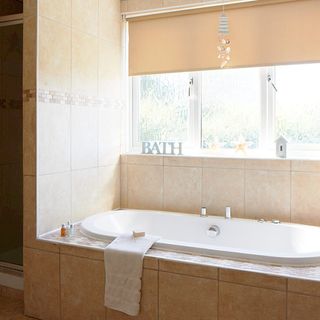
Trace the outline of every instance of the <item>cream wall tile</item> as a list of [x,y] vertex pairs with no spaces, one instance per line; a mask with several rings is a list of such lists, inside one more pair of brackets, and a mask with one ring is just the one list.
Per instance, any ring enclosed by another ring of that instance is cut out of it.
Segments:
[[279,291],[253,287],[239,285],[223,282],[219,282],[219,320],[258,320],[286,320],[286,293]]
[[245,168],[247,169],[258,170],[262,170],[283,171],[290,171],[291,167],[291,162],[290,160],[276,159],[265,160],[261,159],[253,160],[255,159],[247,159],[249,160],[245,160]]
[[38,165],[38,174],[46,174],[66,171],[70,170],[70,107],[69,105],[62,105],[39,103],[37,111],[38,131],[37,135]]
[[246,171],[245,184],[245,198],[246,218],[250,218],[255,219],[260,218],[269,219],[278,219],[284,221],[290,221],[290,172],[280,171],[261,171],[250,170]]
[[200,211],[201,203],[201,188],[202,168],[174,167],[170,167],[164,166],[164,210],[191,213],[197,213]]
[[163,156],[159,155],[135,155],[127,154],[126,159],[128,164],[150,165],[159,165],[157,166],[163,165]]
[[39,88],[43,89],[63,91],[67,91],[71,89],[71,29],[61,24],[46,18],[40,17],[39,20],[39,54],[38,77],[39,75],[38,84]]
[[127,208],[128,206],[128,181],[127,164],[121,164],[121,170],[120,168],[121,176],[121,181],[120,186],[121,190],[120,195],[121,204],[120,207],[123,208]]
[[268,275],[251,272],[247,272],[235,270],[227,269],[219,269],[219,280],[228,282],[241,284],[258,287],[262,288],[273,289],[282,291],[286,291],[287,286],[287,282],[286,278],[277,277]]
[[128,208],[145,209],[152,209],[159,210],[163,209],[163,205],[162,201],[163,197],[163,166],[147,166],[133,165],[129,164],[128,167]]
[[23,101],[23,171],[24,175],[36,175],[36,103],[35,99],[31,99],[29,102]]
[[227,169],[205,168],[203,169],[202,186],[202,206],[207,207],[208,214],[221,215],[225,215],[225,209],[227,206],[231,207],[232,215],[236,217],[244,217],[244,170],[240,169]]
[[[158,272],[154,270],[145,269],[143,270],[141,296],[140,311],[138,316],[133,319],[140,320],[158,320]],[[115,311],[107,308],[107,320],[129,320],[134,318],[121,312]]]
[[59,245],[47,243],[43,241],[36,240],[36,194],[36,177],[32,176],[24,176],[24,182],[23,191],[24,189],[23,198],[23,202],[24,206],[23,211],[23,246],[25,247],[43,250],[53,252],[59,252]]
[[127,12],[128,8],[128,0],[120,0],[120,7],[121,13],[126,12]]
[[164,165],[167,166],[177,166],[196,167],[202,167],[202,158],[198,157],[188,157],[178,156],[180,157],[172,156],[174,157],[168,156],[164,156]]
[[[42,0],[40,1],[39,2],[39,12],[40,16],[43,16],[54,20],[61,23],[71,26],[71,0]],[[36,2],[35,0],[32,1]]]
[[109,166],[104,167],[75,171],[72,172],[72,220],[77,221],[81,220],[93,214],[106,211],[120,207],[120,171],[119,166]]
[[82,32],[90,34],[96,36],[98,35],[98,20],[99,0],[85,0],[87,1],[79,0],[72,0],[72,27],[77,29]]
[[112,99],[119,99],[121,95],[121,78],[122,74],[121,69],[122,55],[120,43],[120,37],[117,42],[113,41],[99,40],[99,68],[98,72],[99,78],[99,82],[98,86],[99,96],[102,97]]
[[[30,89],[36,89],[37,61],[37,18],[34,14],[33,16],[24,17],[23,28],[23,90]],[[25,4],[24,5],[26,7],[30,7]],[[33,0],[28,0],[31,1],[36,2]],[[30,11],[33,12],[32,8]]]
[[227,168],[227,169],[231,168],[244,169],[244,160],[242,159],[219,158],[218,158],[203,157],[202,163],[203,167],[223,168]]
[[204,2],[200,0],[163,0],[163,6],[166,7],[175,6],[179,6],[183,5],[199,3]]
[[23,182],[24,180],[23,191],[24,189],[23,198],[23,242],[24,246],[32,246],[32,244],[36,238],[36,178],[33,176],[25,176]]
[[93,167],[98,167],[98,108],[93,107],[71,106],[71,161],[72,169],[81,169]]
[[24,295],[25,315],[44,320],[60,320],[60,287],[59,264],[59,254],[25,248],[24,251]]
[[292,171],[298,171],[315,172],[320,172],[320,161],[318,160],[292,160]]
[[115,165],[113,166],[99,167],[98,170],[97,200],[96,198],[97,211],[100,212],[111,210],[120,207],[120,165]]
[[217,312],[218,306],[217,302],[218,298],[218,281],[194,277],[163,272],[159,272],[159,320],[182,320],[187,319],[194,320],[198,319],[207,320],[213,320],[217,319]]
[[174,261],[166,260],[159,260],[159,270],[162,271],[186,275],[211,279],[217,279],[218,277],[218,269],[214,267],[210,266],[206,266],[194,264],[186,263],[182,263]]
[[99,192],[98,187],[99,179],[98,174],[99,176],[98,168],[94,168],[92,169],[78,170],[72,172],[72,221],[76,222],[81,220],[89,216],[97,213],[99,206],[97,200],[98,200]]
[[[77,93],[81,95],[97,96],[98,92],[98,42],[97,38],[87,34],[78,31],[72,30],[72,92]],[[82,3],[84,1],[79,1]]]
[[121,35],[121,26],[120,1],[116,0],[99,0],[99,37],[112,42],[119,43]]
[[315,173],[299,172],[292,172],[292,188],[291,211],[291,221],[295,223],[299,223],[315,225],[320,225],[320,174]]
[[129,12],[134,11],[144,10],[157,8],[161,8],[162,6],[162,0],[152,0],[154,1],[146,0],[129,0],[128,3],[127,8]]
[[69,220],[71,220],[71,177],[70,173],[63,173],[61,174],[45,175],[37,177],[37,195],[38,199],[37,214],[37,230],[39,236],[44,233],[60,227],[62,223],[65,223]]
[[288,296],[288,315],[287,320],[299,320],[303,319],[312,320],[318,320],[320,312],[320,297],[315,297],[297,294],[289,293]]
[[61,315],[63,320],[84,319],[97,319],[105,320],[104,295],[104,265],[103,261],[99,261],[60,254],[61,260],[60,264],[61,272]]
[[103,166],[120,163],[120,155],[121,133],[121,126],[118,124],[121,123],[121,110],[116,108],[107,108],[99,107],[99,115],[98,119],[99,123],[99,142],[98,149],[99,147],[98,164],[99,166]]

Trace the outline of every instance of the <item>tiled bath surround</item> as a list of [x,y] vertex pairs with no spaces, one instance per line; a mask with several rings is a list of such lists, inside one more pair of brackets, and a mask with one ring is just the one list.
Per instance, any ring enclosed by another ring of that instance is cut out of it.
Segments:
[[[196,320],[201,319],[208,320],[225,319],[240,320],[296,320],[300,319],[317,320],[320,312],[319,278],[320,274],[319,267],[299,268],[268,266],[211,258],[154,250],[149,250],[145,257],[142,284],[141,314],[134,319],[157,320]],[[75,238],[61,239],[56,232],[45,237],[47,241],[56,242],[57,253],[28,249],[29,262],[38,274],[34,282],[28,282],[26,290],[35,294],[26,298],[29,314],[42,319],[104,319],[108,320],[133,319],[121,313],[103,307],[104,289],[104,278],[103,247],[107,244],[100,241],[91,241],[76,233]],[[44,288],[43,283],[51,278],[50,286]],[[45,304],[50,300],[50,308]],[[87,248],[79,248],[79,244]],[[28,274],[32,279],[34,274]]]
[[320,161],[304,160],[284,160],[242,159],[199,157],[154,156],[142,155],[129,155],[121,155],[121,208],[151,209],[192,213],[198,213],[202,206],[207,207],[208,214],[219,215],[224,215],[226,206],[231,206],[233,217],[256,219],[262,218],[266,220],[278,219],[284,221],[314,225],[320,225]]

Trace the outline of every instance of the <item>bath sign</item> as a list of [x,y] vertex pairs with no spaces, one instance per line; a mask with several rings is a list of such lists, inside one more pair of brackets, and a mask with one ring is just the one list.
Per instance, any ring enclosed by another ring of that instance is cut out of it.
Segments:
[[154,154],[173,155],[182,155],[182,142],[164,142],[158,141],[160,142],[142,142],[142,154]]

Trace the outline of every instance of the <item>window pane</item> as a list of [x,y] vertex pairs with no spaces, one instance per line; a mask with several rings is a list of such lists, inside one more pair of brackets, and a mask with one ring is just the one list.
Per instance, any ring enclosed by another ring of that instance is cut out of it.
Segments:
[[249,68],[247,69],[231,69],[212,71],[207,71],[202,73],[202,138],[204,147],[209,147],[218,140],[223,148],[233,148],[242,136],[249,144],[249,148],[257,148],[259,143],[260,121],[260,68]]
[[187,141],[188,137],[189,97],[188,98],[189,78],[188,73],[181,73],[177,74],[167,74],[144,76],[140,77],[140,99],[139,122],[139,137],[140,141]]
[[309,143],[320,143],[320,97],[319,92],[320,70],[320,64],[310,64],[308,65],[280,66],[276,68],[276,84],[278,91],[276,94],[276,133],[278,137],[281,134],[285,135],[288,139],[290,143],[304,144]]

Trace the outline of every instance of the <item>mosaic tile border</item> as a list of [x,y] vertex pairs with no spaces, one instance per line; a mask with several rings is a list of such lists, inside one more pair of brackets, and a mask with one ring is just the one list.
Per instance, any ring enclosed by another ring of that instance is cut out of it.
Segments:
[[39,102],[46,103],[59,104],[66,105],[66,104],[74,106],[85,106],[100,107],[104,107],[123,108],[125,104],[124,99],[105,99],[92,96],[88,96],[79,94],[74,94],[66,92],[62,92],[51,90],[45,90],[39,89],[37,95]]

